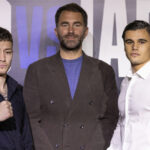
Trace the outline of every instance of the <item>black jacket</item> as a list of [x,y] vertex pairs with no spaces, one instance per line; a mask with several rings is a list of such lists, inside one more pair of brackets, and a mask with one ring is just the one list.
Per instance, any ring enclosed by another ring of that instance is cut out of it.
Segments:
[[[7,76],[6,83],[7,81],[8,91],[8,99],[12,104],[14,116],[13,117],[6,120],[7,121],[0,122],[0,150],[32,150],[32,145],[33,147],[31,132],[29,124],[28,118],[25,107],[23,99],[22,90],[22,86],[20,85],[13,79],[9,76]],[[4,99],[1,94],[0,97],[0,102],[4,100]]]

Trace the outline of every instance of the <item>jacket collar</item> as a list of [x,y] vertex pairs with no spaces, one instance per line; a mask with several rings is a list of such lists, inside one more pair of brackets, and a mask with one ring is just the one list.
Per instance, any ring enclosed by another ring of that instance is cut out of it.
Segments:
[[149,77],[150,73],[150,61],[148,62],[141,68],[136,72],[134,74],[131,67],[127,75],[128,78],[133,78],[131,77],[135,75],[141,78],[146,79]]
[[7,76],[6,81],[8,89],[8,99],[10,99],[13,94],[16,90],[18,84],[17,81],[16,81],[11,77],[8,75]]
[[[12,99],[11,98],[11,97],[15,91],[17,87],[18,83],[11,77],[8,75],[7,74],[6,81],[8,89],[8,100]],[[3,96],[0,94],[0,101],[4,100]]]

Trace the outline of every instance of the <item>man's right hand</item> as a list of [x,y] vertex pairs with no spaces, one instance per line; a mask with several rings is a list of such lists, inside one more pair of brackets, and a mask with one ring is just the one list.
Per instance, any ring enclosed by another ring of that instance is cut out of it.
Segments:
[[0,121],[4,121],[8,119],[9,117],[10,119],[13,115],[13,112],[12,107],[10,102],[6,100],[5,100],[1,102],[0,103]]

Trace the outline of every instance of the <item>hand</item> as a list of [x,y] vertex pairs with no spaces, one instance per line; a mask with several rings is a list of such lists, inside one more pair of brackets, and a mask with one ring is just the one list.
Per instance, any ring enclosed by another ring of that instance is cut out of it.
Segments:
[[8,100],[3,100],[5,101],[0,102],[0,121],[4,121],[7,120],[7,119],[12,117],[13,116],[13,112],[11,104]]

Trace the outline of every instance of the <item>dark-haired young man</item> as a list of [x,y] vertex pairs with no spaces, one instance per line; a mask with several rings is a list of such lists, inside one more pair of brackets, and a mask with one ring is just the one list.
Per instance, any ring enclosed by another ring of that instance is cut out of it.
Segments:
[[67,5],[60,7],[56,13],[55,17],[56,23],[56,27],[55,32],[60,42],[60,49],[58,53],[51,57],[45,58],[34,63],[29,66],[25,80],[24,95],[31,123],[36,150],[85,150],[105,150],[107,146],[108,146],[116,124],[118,114],[117,107],[117,92],[114,73],[112,68],[104,62],[87,56],[82,49],[82,43],[88,32],[87,23],[87,14],[78,4],[68,4]]
[[112,139],[111,144],[108,150],[149,150],[150,148],[150,90],[150,36],[150,24],[144,21],[138,20],[132,22],[126,26],[123,33],[123,37],[126,55],[129,60],[131,64],[131,69],[127,75],[122,82],[121,89],[118,102],[119,102],[119,107],[120,115],[118,123]]
[[3,28],[0,27],[0,150],[32,150],[33,146],[31,133],[29,123],[23,99],[22,88],[22,86],[18,84],[15,80],[8,75],[7,76],[7,72],[10,68],[13,54],[13,41],[11,33],[7,30]]

